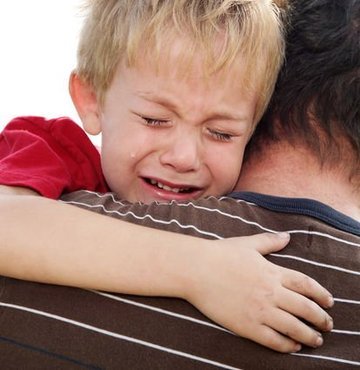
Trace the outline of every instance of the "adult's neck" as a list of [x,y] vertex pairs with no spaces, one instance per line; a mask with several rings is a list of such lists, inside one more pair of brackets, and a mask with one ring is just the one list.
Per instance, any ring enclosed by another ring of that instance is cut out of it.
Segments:
[[356,220],[360,221],[360,195],[359,188],[352,184],[348,175],[345,175],[341,169],[322,167],[313,155],[308,151],[300,147],[295,147],[285,142],[270,144],[263,152],[258,155],[254,154],[251,159],[244,163],[240,178],[235,190],[238,191],[248,191],[277,196],[297,198],[307,198],[319,201],[351,217]]

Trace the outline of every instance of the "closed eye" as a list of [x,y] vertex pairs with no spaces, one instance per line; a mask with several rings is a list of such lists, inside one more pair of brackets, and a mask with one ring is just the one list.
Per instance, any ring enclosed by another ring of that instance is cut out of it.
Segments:
[[226,142],[230,142],[234,136],[230,134],[218,131],[216,131],[208,129],[209,134],[215,139],[218,141]]
[[147,117],[142,116],[141,118],[142,118],[147,126],[162,126],[168,123],[169,122],[165,120],[161,120]]

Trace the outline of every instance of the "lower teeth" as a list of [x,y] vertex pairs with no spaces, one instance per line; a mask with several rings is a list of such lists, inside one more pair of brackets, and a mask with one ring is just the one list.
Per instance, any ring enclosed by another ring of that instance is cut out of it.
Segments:
[[151,185],[155,186],[160,189],[171,192],[176,193],[183,193],[190,192],[190,189],[183,189],[175,188],[171,188],[165,185],[163,185],[159,186],[159,183],[154,180],[148,180],[148,181]]

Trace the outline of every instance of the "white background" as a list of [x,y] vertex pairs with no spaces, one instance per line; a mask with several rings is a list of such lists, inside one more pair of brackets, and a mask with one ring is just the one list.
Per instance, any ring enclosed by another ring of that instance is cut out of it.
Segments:
[[21,115],[38,115],[53,118],[60,116],[68,116],[79,123],[79,119],[68,94],[68,80],[71,70],[76,66],[76,50],[79,32],[82,20],[80,9],[81,0],[12,0],[8,1],[0,1],[0,130],[11,118]]

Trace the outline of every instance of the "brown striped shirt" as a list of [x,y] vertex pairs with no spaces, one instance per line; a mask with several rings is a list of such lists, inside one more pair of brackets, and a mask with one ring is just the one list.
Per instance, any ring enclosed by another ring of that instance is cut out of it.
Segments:
[[[219,238],[254,234],[265,231],[287,231],[291,233],[291,242],[285,249],[268,256],[269,260],[283,266],[301,271],[314,278],[333,293],[336,305],[329,311],[334,319],[334,330],[324,334],[324,345],[317,349],[305,348],[297,354],[280,354],[232,334],[208,319],[187,302],[171,298],[139,297],[47,285],[2,278],[0,288],[0,357],[5,369],[214,369],[346,369],[360,368],[360,236],[340,229],[315,217],[293,213],[268,210],[248,201],[225,198],[219,200],[212,198],[180,204],[164,205],[160,204],[142,205],[123,202],[110,193],[104,195],[83,191],[64,196],[63,201],[86,209],[147,226],[207,238]],[[356,229],[357,222],[350,225]]]

